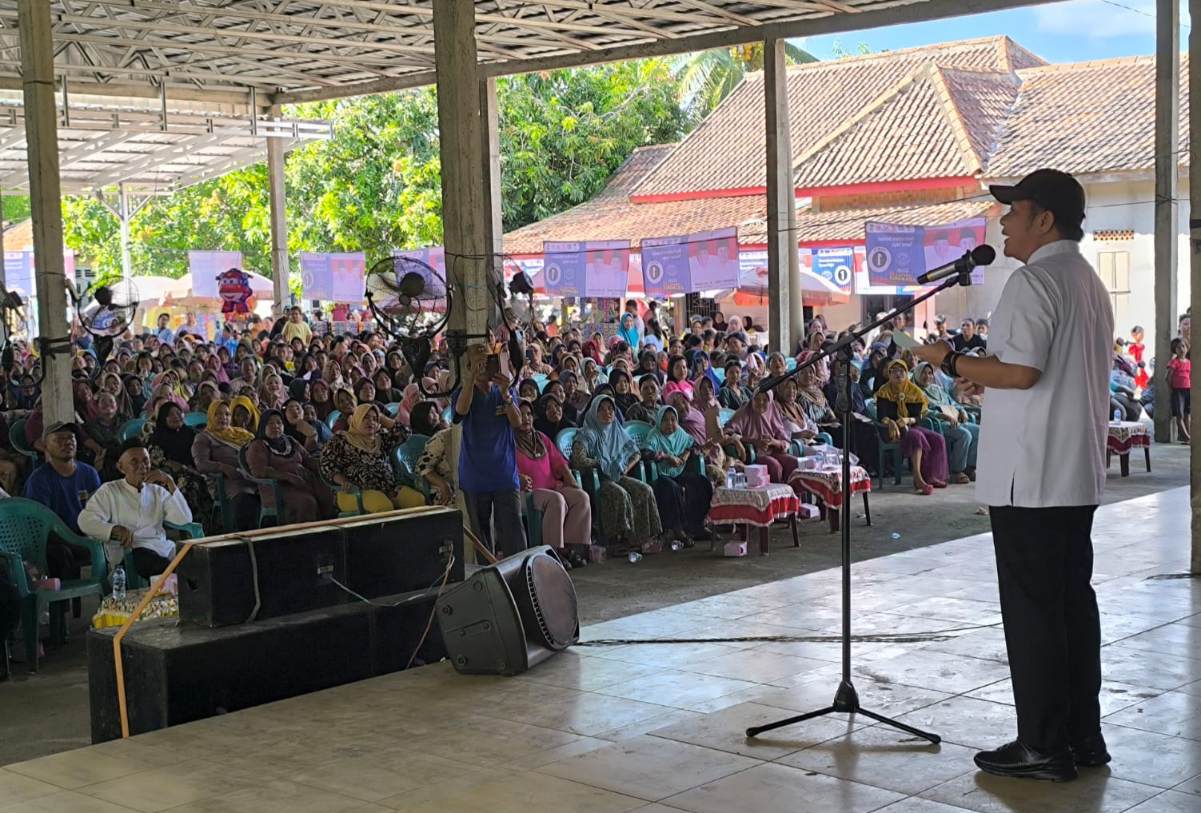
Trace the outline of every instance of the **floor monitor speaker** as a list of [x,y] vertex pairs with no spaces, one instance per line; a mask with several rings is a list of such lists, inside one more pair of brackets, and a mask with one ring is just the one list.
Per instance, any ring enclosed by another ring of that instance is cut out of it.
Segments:
[[468,674],[493,674],[514,675],[525,671],[579,640],[579,623],[576,594],[570,577],[551,547],[541,546],[526,550],[477,571],[465,581],[446,590],[437,601],[437,616],[448,656],[458,672]]

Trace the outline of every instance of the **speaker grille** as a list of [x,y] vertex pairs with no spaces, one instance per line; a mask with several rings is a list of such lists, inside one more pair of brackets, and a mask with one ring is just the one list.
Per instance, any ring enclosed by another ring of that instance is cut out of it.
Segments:
[[541,637],[547,646],[555,650],[565,649],[578,638],[578,629],[576,595],[570,577],[561,564],[549,555],[542,554],[529,557],[525,564],[525,581],[531,604]]

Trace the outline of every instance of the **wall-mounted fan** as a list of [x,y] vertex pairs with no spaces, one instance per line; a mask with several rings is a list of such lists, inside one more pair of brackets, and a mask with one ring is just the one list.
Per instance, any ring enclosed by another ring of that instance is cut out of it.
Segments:
[[447,325],[452,305],[453,290],[442,273],[426,263],[409,256],[398,255],[376,262],[365,274],[365,297],[379,328],[396,342],[425,397],[444,397],[450,393],[427,393],[422,385],[424,370],[431,357],[434,339]]
[[81,306],[77,303],[79,321],[84,330],[98,338],[114,338],[121,335],[133,324],[134,316],[140,302],[138,291],[131,279],[125,278],[103,285],[93,285],[84,295],[82,300],[87,302]]

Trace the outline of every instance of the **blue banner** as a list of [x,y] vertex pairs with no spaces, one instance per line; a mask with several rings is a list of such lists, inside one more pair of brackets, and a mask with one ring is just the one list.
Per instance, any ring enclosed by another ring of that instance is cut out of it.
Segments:
[[865,227],[866,235],[866,257],[870,283],[874,285],[892,285],[896,286],[913,285],[916,277],[925,271],[924,232],[923,227],[868,222]]
[[812,270],[814,274],[824,279],[841,290],[849,293],[852,286],[854,263],[854,248],[849,246],[834,248],[817,248],[812,250]]
[[600,297],[620,297],[626,295],[630,249],[628,241],[552,242],[544,242],[544,265],[542,279],[547,294],[554,296]]

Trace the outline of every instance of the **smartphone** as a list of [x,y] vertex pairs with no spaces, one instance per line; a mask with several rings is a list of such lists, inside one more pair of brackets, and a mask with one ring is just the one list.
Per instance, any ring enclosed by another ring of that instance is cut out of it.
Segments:
[[500,373],[501,367],[499,354],[489,354],[486,360],[485,371],[489,379],[490,378],[494,377]]

